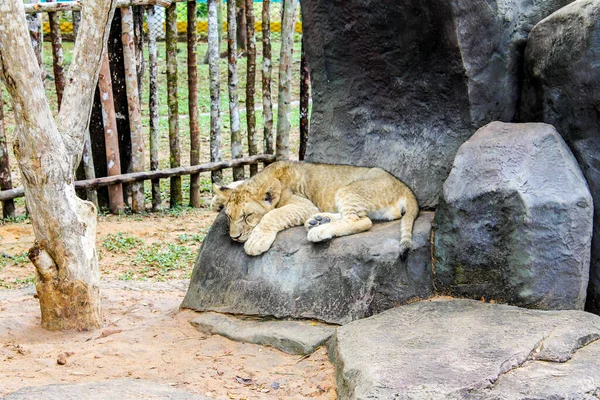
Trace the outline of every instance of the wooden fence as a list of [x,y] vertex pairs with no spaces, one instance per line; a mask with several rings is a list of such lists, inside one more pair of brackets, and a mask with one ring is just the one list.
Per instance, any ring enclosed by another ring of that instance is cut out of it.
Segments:
[[[211,172],[212,182],[222,182],[224,169],[232,168],[234,180],[245,179],[243,166],[250,165],[250,177],[258,172],[258,165],[289,158],[290,115],[290,96],[293,63],[292,59],[294,32],[299,25],[296,21],[297,0],[284,0],[281,21],[274,27],[281,30],[281,48],[278,74],[277,126],[273,125],[271,30],[275,25],[270,20],[270,1],[262,2],[262,21],[254,21],[253,0],[227,0],[226,28],[228,71],[228,110],[220,110],[219,35],[218,0],[208,0],[208,45],[207,58],[209,73],[207,84],[210,92],[210,160],[201,160],[201,141],[198,106],[199,87],[197,45],[199,32],[203,27],[197,20],[197,1],[167,0],[119,0],[112,28],[119,46],[110,45],[99,75],[95,125],[93,112],[75,187],[79,194],[98,205],[97,189],[108,187],[106,204],[112,213],[119,213],[128,205],[133,212],[143,212],[146,208],[143,181],[151,181],[151,209],[156,212],[162,206],[160,179],[170,178],[169,203],[171,207],[183,205],[181,176],[190,175],[189,196],[191,206],[200,208],[200,173]],[[40,13],[48,14],[48,31],[52,45],[54,82],[59,108],[65,79],[61,24],[56,12],[72,12],[72,27],[75,40],[80,18],[81,1],[27,4],[26,9],[33,46],[41,66],[41,50],[44,28],[39,17]],[[154,17],[158,6],[166,6],[165,36],[169,146],[169,168],[159,170],[159,132],[157,46],[157,34],[151,29],[144,29],[144,13],[149,18]],[[187,44],[187,78],[190,155],[189,166],[182,166],[180,140],[180,118],[178,106],[178,93],[182,83],[177,81],[177,39],[183,25]],[[25,195],[22,187],[13,188],[5,128],[4,108],[0,96],[0,199],[4,219],[15,215],[14,199]],[[300,94],[300,147],[299,160],[303,158],[308,129],[308,68],[302,54]],[[256,55],[256,30],[260,30],[263,61],[259,68],[262,74],[261,109],[255,107]],[[239,95],[239,75],[246,73],[245,109],[247,154],[243,153]],[[221,117],[229,112],[231,160],[222,160]],[[144,68],[149,69],[148,128],[142,126],[142,76]],[[124,72],[125,106],[117,100],[120,86],[113,85],[115,59],[121,59]],[[256,111],[263,112],[262,147],[258,143],[256,135]],[[183,24],[177,22],[177,2],[186,3],[187,21]],[[246,49],[246,71],[238,71],[238,63],[241,46]],[[118,107],[124,107],[128,123],[125,127],[118,120]],[[149,155],[150,171],[144,171],[145,155]],[[105,165],[104,177],[95,162]]]

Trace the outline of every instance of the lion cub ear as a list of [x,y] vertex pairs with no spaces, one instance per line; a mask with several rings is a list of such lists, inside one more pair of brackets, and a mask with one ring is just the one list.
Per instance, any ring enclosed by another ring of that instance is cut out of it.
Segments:
[[275,205],[279,202],[281,191],[281,184],[279,180],[275,179],[274,181],[268,182],[262,186],[259,195],[263,196],[263,200],[267,203],[271,205]]
[[232,189],[230,187],[213,184],[213,188],[212,186],[214,196],[211,202],[211,209],[216,212],[221,211],[225,206],[229,200],[231,193]]

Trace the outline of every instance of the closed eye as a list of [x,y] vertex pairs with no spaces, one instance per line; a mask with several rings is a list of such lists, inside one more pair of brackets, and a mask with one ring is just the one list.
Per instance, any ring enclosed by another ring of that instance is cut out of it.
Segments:
[[252,213],[246,215],[244,215],[243,218],[245,222],[248,222],[248,219],[254,214]]

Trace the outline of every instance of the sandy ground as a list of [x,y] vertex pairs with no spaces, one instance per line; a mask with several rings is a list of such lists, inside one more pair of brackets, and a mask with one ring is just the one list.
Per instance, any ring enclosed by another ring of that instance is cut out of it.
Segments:
[[[321,348],[308,358],[288,355],[272,348],[234,342],[218,336],[205,337],[188,323],[197,314],[189,310],[179,311],[192,265],[167,271],[154,270],[136,258],[141,248],[166,243],[178,243],[196,253],[201,240],[187,240],[194,234],[205,231],[215,217],[213,212],[193,210],[180,215],[163,214],[140,217],[101,216],[98,231],[98,247],[102,252],[100,263],[103,285],[104,328],[88,332],[49,332],[40,328],[39,306],[30,283],[34,266],[16,257],[33,244],[34,238],[30,223],[15,223],[0,225],[0,254],[4,254],[4,264],[0,269],[0,321],[0,396],[26,386],[102,380],[116,378],[146,379],[217,399],[300,399],[305,398],[336,399],[334,368],[328,361],[326,349]],[[139,238],[132,249],[112,251],[104,246],[107,236],[121,232],[122,236]],[[59,366],[58,359],[67,363]]]

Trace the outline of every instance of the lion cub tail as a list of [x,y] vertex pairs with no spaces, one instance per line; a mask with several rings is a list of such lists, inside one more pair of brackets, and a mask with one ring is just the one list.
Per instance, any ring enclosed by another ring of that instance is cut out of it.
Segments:
[[402,260],[406,260],[409,251],[412,246],[412,234],[414,222],[419,214],[419,206],[415,195],[407,188],[404,199],[405,203],[405,212],[401,219],[401,230],[400,253]]

